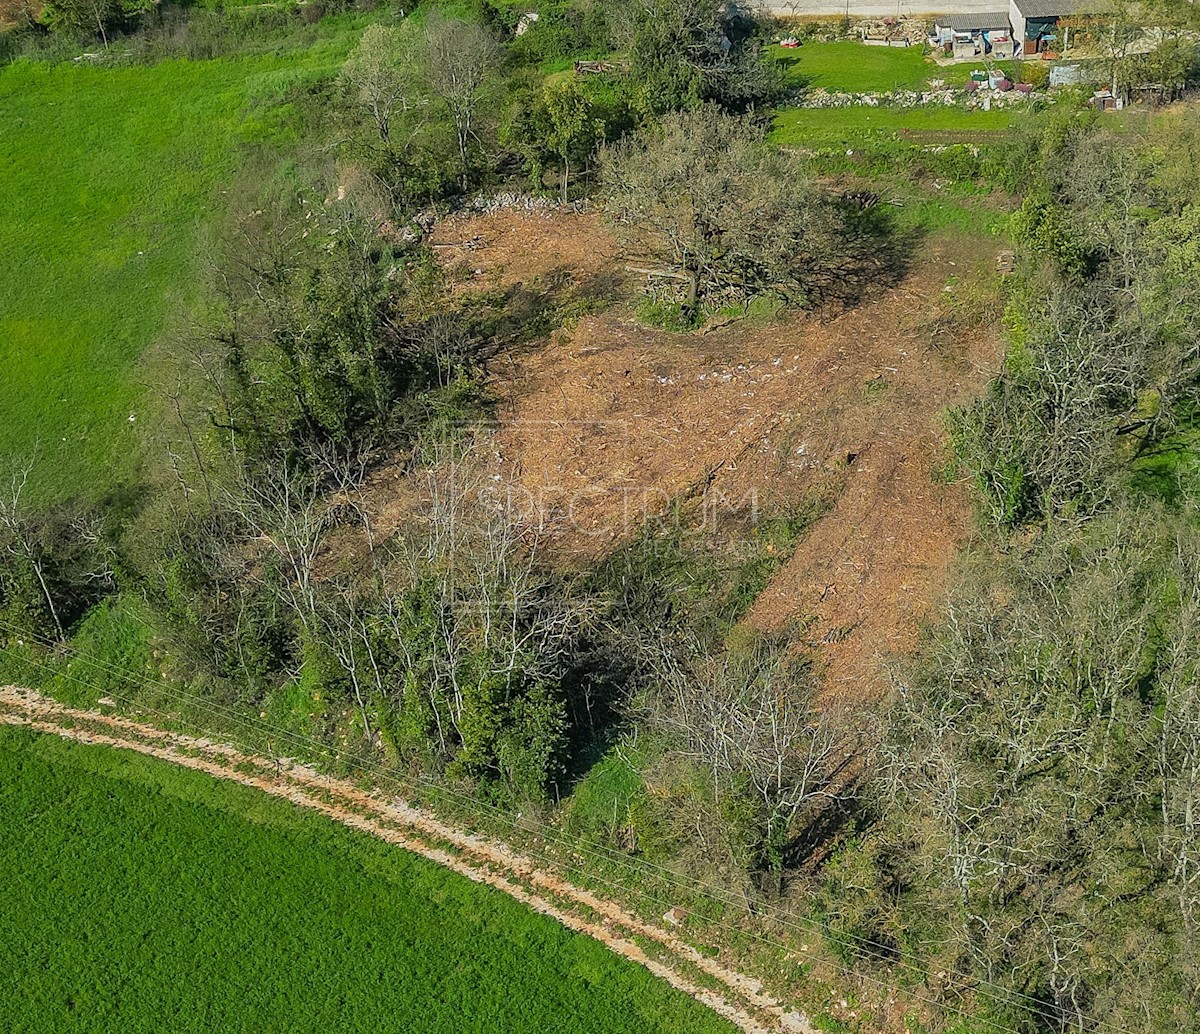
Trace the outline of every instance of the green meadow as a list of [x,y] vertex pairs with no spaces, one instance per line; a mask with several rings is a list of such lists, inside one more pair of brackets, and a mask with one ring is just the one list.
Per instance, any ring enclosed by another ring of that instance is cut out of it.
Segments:
[[196,299],[199,258],[222,197],[218,188],[235,171],[238,143],[271,137],[271,107],[292,82],[332,72],[353,40],[334,37],[294,54],[201,62],[169,61],[153,66],[101,67],[20,62],[0,69],[0,381],[0,471],[37,453],[40,479],[34,487],[38,497],[99,496],[132,477],[136,468],[136,422],[141,411],[135,366],[142,352]]
[[[775,120],[771,137],[778,144],[818,149],[863,146],[891,139],[902,139],[905,131],[911,134],[935,133],[964,134],[968,142],[990,142],[994,134],[996,144],[1003,142],[1004,131],[1015,125],[1020,113],[1012,109],[987,111],[933,106],[902,108],[853,106],[841,108],[809,109],[793,108],[780,111]],[[939,138],[928,142],[943,142]]]
[[125,751],[74,743],[12,727],[0,727],[0,948],[0,1028],[10,1033],[67,1030],[98,1032],[274,1031],[519,1032],[729,1032],[733,1028],[691,999],[593,941],[432,863],[257,791]]
[[922,47],[869,47],[854,41],[818,42],[812,41],[795,48],[772,47],[772,52],[783,65],[790,82],[832,91],[858,92],[921,88],[927,79],[938,72],[938,67],[924,60]]

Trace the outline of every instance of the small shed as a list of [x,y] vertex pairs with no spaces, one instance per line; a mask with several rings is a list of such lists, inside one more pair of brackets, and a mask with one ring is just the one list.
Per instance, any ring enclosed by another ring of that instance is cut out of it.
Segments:
[[1083,14],[1091,13],[1097,5],[1089,0],[1010,0],[1009,16],[1012,25],[1014,42],[1020,54],[1033,55],[1046,51],[1060,51],[1066,48],[1064,34],[1059,24],[1061,20]]
[[940,15],[935,22],[935,37],[945,50],[957,58],[968,59],[984,55],[992,55],[997,58],[1007,58],[1013,55],[1012,37],[1008,14],[1004,12]]

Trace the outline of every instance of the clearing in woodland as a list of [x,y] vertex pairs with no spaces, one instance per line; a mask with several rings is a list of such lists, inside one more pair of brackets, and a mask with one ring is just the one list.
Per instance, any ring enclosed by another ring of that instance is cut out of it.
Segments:
[[[972,397],[997,367],[1002,349],[996,325],[996,243],[945,232],[927,237],[900,283],[829,319],[791,315],[737,320],[684,335],[646,327],[621,300],[598,314],[572,319],[545,341],[493,362],[493,389],[500,400],[495,459],[534,509],[552,550],[567,564],[592,563],[625,543],[682,500],[698,501],[708,521],[786,514],[819,499],[824,513],[770,580],[745,617],[753,626],[772,630],[797,621],[827,665],[827,687],[856,696],[876,693],[882,657],[912,647],[968,527],[970,506],[963,486],[947,482],[943,409]],[[449,219],[436,231],[440,256],[462,279],[462,290],[519,292],[568,283],[584,298],[601,290],[621,298],[637,277],[594,215],[503,213]]]

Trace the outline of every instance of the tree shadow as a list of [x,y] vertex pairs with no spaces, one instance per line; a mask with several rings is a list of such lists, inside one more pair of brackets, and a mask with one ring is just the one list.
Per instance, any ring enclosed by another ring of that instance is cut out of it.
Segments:
[[925,234],[917,227],[901,227],[891,206],[881,204],[878,197],[869,191],[855,191],[844,195],[835,202],[843,227],[843,254],[816,262],[809,275],[809,299],[813,307],[830,315],[846,311],[861,304],[877,291],[889,290],[899,285],[911,270],[914,257]]
[[568,742],[563,759],[563,768],[551,788],[556,800],[568,796],[620,740],[627,727],[626,704],[639,675],[638,667],[631,657],[601,637],[586,646],[576,655],[575,662],[564,678],[564,694],[569,722]]
[[775,54],[774,59],[775,63],[787,91],[801,91],[809,89],[818,82],[818,77],[801,71],[801,59],[800,48],[789,49],[783,53]]
[[518,282],[500,292],[486,292],[466,301],[464,311],[476,324],[481,343],[480,358],[486,362],[498,355],[526,352],[539,345],[551,334],[573,318],[600,313],[622,298],[626,290],[626,282],[619,270],[607,269],[578,279],[566,266],[558,266],[530,283]]

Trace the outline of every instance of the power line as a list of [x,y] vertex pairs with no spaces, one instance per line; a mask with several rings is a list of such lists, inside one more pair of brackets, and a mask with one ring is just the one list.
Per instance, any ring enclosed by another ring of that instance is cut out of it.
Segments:
[[[411,789],[416,783],[473,811],[489,812],[520,835],[522,826],[505,810],[445,786],[425,776],[405,777],[348,751],[272,724],[237,710],[170,685],[163,680],[138,674],[81,653],[77,648],[65,647],[77,657],[125,681],[141,684],[254,733],[268,733],[332,759],[340,759],[387,782]],[[715,902],[744,907],[744,902],[733,893],[644,860],[633,858],[599,842],[565,836],[542,823],[538,828],[543,838],[573,853],[588,855],[621,865],[635,873],[652,870],[669,884],[685,883]],[[842,933],[810,917],[780,910],[768,914],[782,927],[801,934],[798,923],[832,941],[853,946],[876,961],[902,968],[924,979],[924,969],[894,958],[890,948],[858,935]],[[956,991],[973,991],[994,1002],[1020,1008],[1045,1020],[1055,1016],[1030,996],[981,981],[972,985],[963,981]],[[652,896],[644,889],[632,888],[588,872],[588,877],[664,905],[668,900]],[[826,959],[842,973],[894,990],[891,984]],[[970,1015],[954,1006],[905,991],[909,997],[955,1012],[965,1017]],[[746,931],[707,917],[700,917],[716,926],[746,937]],[[753,933],[752,938],[788,951],[789,945]],[[57,674],[87,688],[97,688],[65,671]],[[47,637],[29,635],[47,647],[63,647]],[[974,1016],[974,1020],[1007,1032],[1010,1028]],[[180,715],[153,707],[149,709],[177,721]],[[1122,1034],[1122,1030],[1098,1020],[1094,1025]],[[557,865],[562,860],[543,855],[543,860]],[[0,627],[21,631],[0,620]],[[1032,1006],[1013,998],[1026,999]],[[141,701],[129,701],[144,706]]]
[[[659,908],[672,902],[642,887],[631,886],[610,877],[587,871],[586,878],[593,883],[636,899],[653,903]],[[909,999],[983,1023],[991,1029],[1007,1034],[1018,1034],[1013,1029],[990,1020],[981,1019],[950,1003],[936,1000],[912,991],[905,991]],[[765,935],[735,927],[727,923],[698,913],[693,913],[710,925],[768,946],[790,951],[789,945]],[[894,986],[876,977],[858,972],[832,959],[821,960],[846,976],[874,984],[890,992],[896,991]],[[543,862],[550,870],[561,868],[564,860],[521,843],[520,852],[531,860]],[[548,833],[546,827],[542,827],[545,839],[560,842],[577,854],[597,856],[579,842]],[[173,691],[162,684],[155,685],[166,694],[217,714],[203,699]],[[153,706],[130,700],[141,709],[157,713],[172,720],[193,724],[190,720]],[[404,786],[405,780],[374,765],[360,764],[360,769],[377,769],[383,779]],[[230,713],[223,713],[218,716],[250,728],[252,722]],[[57,675],[86,688],[98,688],[66,672]],[[519,832],[519,824],[502,811],[500,816]],[[434,784],[433,788],[452,797],[462,796]],[[487,809],[491,807],[472,798],[465,798],[469,803]],[[636,868],[637,864],[633,859],[617,858],[621,863]],[[346,753],[313,741],[327,752]],[[294,737],[298,735],[271,726],[266,727]],[[712,896],[712,888],[704,888]]]
[[[121,669],[95,658],[83,657],[85,661],[126,680],[140,683],[255,732],[268,732],[305,750],[348,761],[387,780],[409,786],[416,784],[459,803],[471,810],[489,812],[508,825],[521,828],[506,810],[456,790],[424,775],[401,776],[377,763],[296,732],[272,725],[264,720],[170,685],[164,681]],[[635,870],[652,870],[670,883],[685,882],[718,901],[743,907],[745,902],[730,892],[647,860],[634,858],[601,842],[563,835],[542,823],[545,837],[572,851],[585,847],[616,863]],[[839,933],[811,918],[780,910],[771,916],[786,925],[788,919],[808,925],[810,931],[824,933],[832,941],[850,942],[870,951],[879,961],[896,963],[891,948],[857,935]],[[86,682],[64,672],[59,675],[91,689]],[[159,712],[178,719],[178,715],[167,712]],[[53,645],[50,639],[41,639],[46,645]],[[79,657],[79,650],[68,647]],[[912,967],[919,976],[924,972]]]
[[[248,732],[293,743],[299,751],[345,762],[383,781],[408,790],[419,788],[438,794],[470,812],[490,814],[520,835],[523,826],[502,808],[448,787],[429,777],[401,775],[375,762],[219,703],[171,685],[164,679],[127,670],[80,652],[78,648],[66,644],[65,649],[78,659],[128,683],[140,684]],[[744,902],[733,892],[643,859],[635,859],[601,842],[567,836],[541,822],[537,830],[543,839],[569,852],[625,867],[636,875],[652,874],[670,886],[684,884],[715,903],[744,907]],[[792,933],[819,933],[833,943],[852,947],[877,962],[899,968],[923,979],[927,972],[919,966],[894,957],[893,949],[860,935],[836,931],[818,919],[783,910],[770,910],[763,913]],[[1019,1009],[1041,1019],[1057,1019],[1038,998],[985,981],[959,981],[955,990],[959,993],[972,992],[994,1003]],[[584,870],[588,878],[662,906],[669,900]],[[1005,1032],[1013,1029],[972,1015],[955,1006],[906,991],[907,997],[944,1009]],[[52,649],[64,649],[63,643],[20,629],[0,618],[0,627]],[[824,960],[844,974],[895,991],[894,985],[831,960]],[[1128,1034],[1127,1030],[1100,1019],[1085,1018],[1095,1029]],[[749,933],[750,938],[789,952],[791,946],[760,934]],[[705,921],[745,938],[747,931],[701,915]],[[63,670],[56,674],[90,690],[99,688]],[[525,850],[555,867],[562,864],[562,859]],[[150,710],[176,721],[183,719],[179,714],[150,706]],[[145,703],[130,697],[127,702],[144,707]],[[153,630],[142,621],[142,627],[147,633]]]

